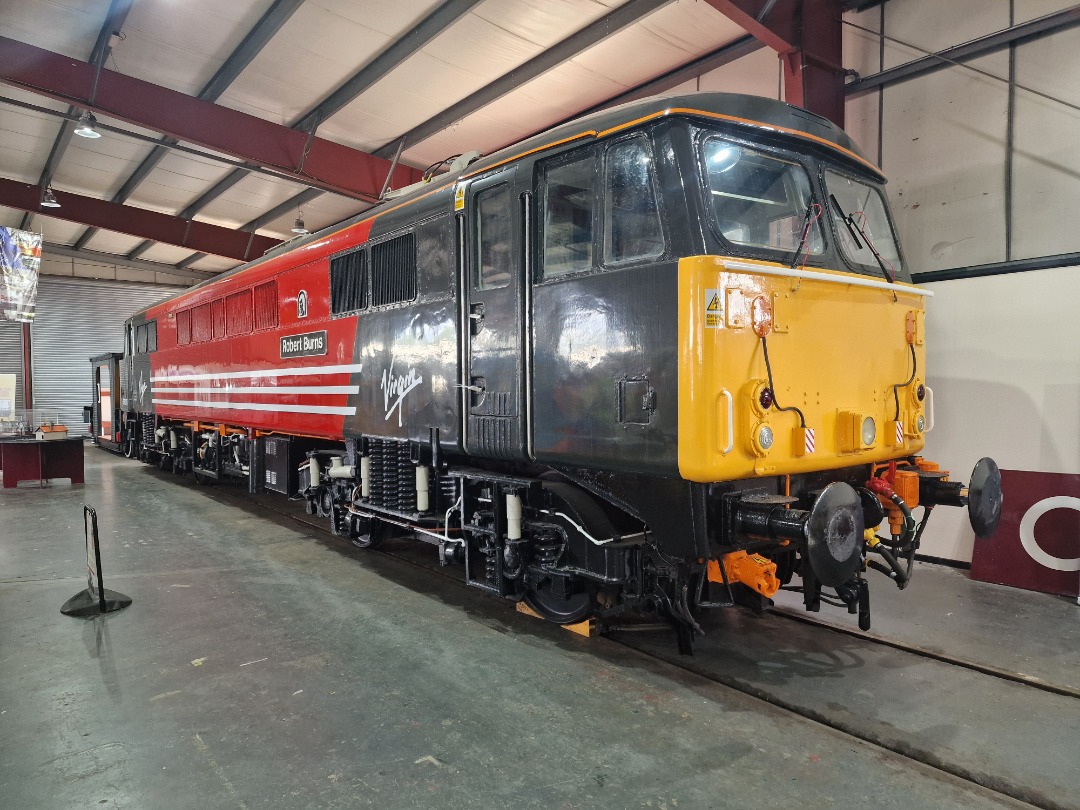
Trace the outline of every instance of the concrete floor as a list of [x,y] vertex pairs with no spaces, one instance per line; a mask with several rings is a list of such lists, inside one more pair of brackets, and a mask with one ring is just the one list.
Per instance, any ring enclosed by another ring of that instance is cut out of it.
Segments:
[[[1080,694],[1080,605],[1072,598],[1031,592],[996,584],[973,581],[965,570],[917,562],[910,586],[902,592],[877,576],[872,581],[872,626],[867,636],[887,639],[1015,675],[1036,683],[1050,684]],[[821,610],[813,619],[836,627],[855,628],[856,621],[844,611]],[[782,592],[775,598],[778,607],[803,616],[801,593]]]
[[[942,808],[1023,805],[607,639],[584,639],[516,614],[509,606],[428,570],[377,552],[360,552],[323,534],[127,460],[88,447],[86,487],[0,490],[0,808],[438,807],[443,808],[712,808],[763,806]],[[107,587],[133,596],[134,606],[106,618],[82,621],[60,615],[59,605],[83,587],[82,503],[98,509]],[[767,673],[779,688],[797,690],[808,667],[832,682],[832,690],[820,696],[819,711],[859,688],[848,681],[856,667],[836,666],[826,674],[799,642],[762,634],[773,648],[763,660],[732,654],[744,669]],[[737,641],[757,636],[758,623],[730,636]],[[658,636],[644,643],[670,649],[671,639]],[[877,702],[853,708],[876,718]],[[1001,727],[984,730],[988,749]]]

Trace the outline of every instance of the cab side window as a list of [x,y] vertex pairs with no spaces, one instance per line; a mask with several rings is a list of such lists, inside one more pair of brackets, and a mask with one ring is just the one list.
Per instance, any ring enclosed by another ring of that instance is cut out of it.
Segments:
[[543,169],[543,278],[547,279],[595,270],[613,269],[662,257],[666,249],[657,189],[656,175],[649,138],[644,134],[636,134],[607,144],[575,151],[570,158],[557,158]]
[[511,264],[512,202],[509,185],[504,184],[481,191],[476,197],[477,219],[477,277],[475,281],[477,289],[484,290],[507,286],[511,277]]
[[545,207],[543,228],[544,278],[550,278],[590,270],[593,266],[593,245],[597,151],[590,149],[573,161],[549,167],[545,173],[544,192]]
[[661,256],[664,251],[664,238],[657,201],[656,186],[650,150],[646,137],[640,136],[613,145],[608,149],[605,164],[605,264],[613,265]]

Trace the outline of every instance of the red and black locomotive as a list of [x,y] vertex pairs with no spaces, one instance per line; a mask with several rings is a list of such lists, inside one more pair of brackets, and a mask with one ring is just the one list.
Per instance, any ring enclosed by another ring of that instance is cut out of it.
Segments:
[[688,647],[702,606],[741,603],[760,610],[777,589],[799,575],[807,608],[838,600],[869,625],[866,567],[880,568],[903,587],[931,507],[968,504],[977,534],[992,532],[1000,512],[1000,482],[992,461],[981,462],[967,487],[917,455],[934,414],[925,376],[924,303],[929,293],[910,284],[882,188],[884,179],[842,131],[823,119],[778,101],[722,93],[648,99],[584,118],[479,160],[459,159],[447,173],[402,191],[349,221],[292,241],[265,256],[133,316],[126,327],[121,441],[129,454],[203,481],[232,478],[306,499],[338,534],[370,547],[397,531],[437,545],[444,564],[462,565],[467,584],[525,603],[560,624],[644,611],[670,618]]

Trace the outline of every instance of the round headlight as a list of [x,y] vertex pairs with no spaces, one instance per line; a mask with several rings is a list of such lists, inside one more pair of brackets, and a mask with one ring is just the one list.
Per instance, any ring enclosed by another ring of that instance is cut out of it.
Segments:
[[766,425],[759,429],[757,437],[759,446],[764,450],[770,449],[774,441],[774,437],[772,429]]
[[866,417],[863,421],[861,429],[861,438],[864,446],[872,446],[876,438],[876,425],[875,420],[871,417]]
[[925,430],[925,419],[923,415],[919,415],[916,421],[917,430],[921,433]]

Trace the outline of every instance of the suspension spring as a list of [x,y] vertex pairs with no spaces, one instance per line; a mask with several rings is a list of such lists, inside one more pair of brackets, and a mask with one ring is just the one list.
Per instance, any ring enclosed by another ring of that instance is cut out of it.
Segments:
[[533,544],[535,559],[540,566],[546,568],[554,568],[562,555],[564,548],[563,539],[559,533],[553,530],[540,530],[536,535]]
[[485,575],[487,582],[494,585],[497,581],[497,562],[498,548],[493,542],[480,547],[480,552],[485,556]]
[[459,487],[461,479],[446,475],[437,475],[436,481],[437,481],[436,487],[439,494],[439,503],[447,506],[456,503],[459,495]]
[[396,451],[395,508],[401,511],[412,511],[416,509],[415,476],[415,467],[412,462],[410,448],[408,442],[399,442]]
[[386,471],[388,466],[386,462],[385,447],[386,441],[374,439],[370,441],[371,467],[370,501],[377,505],[386,505]]

